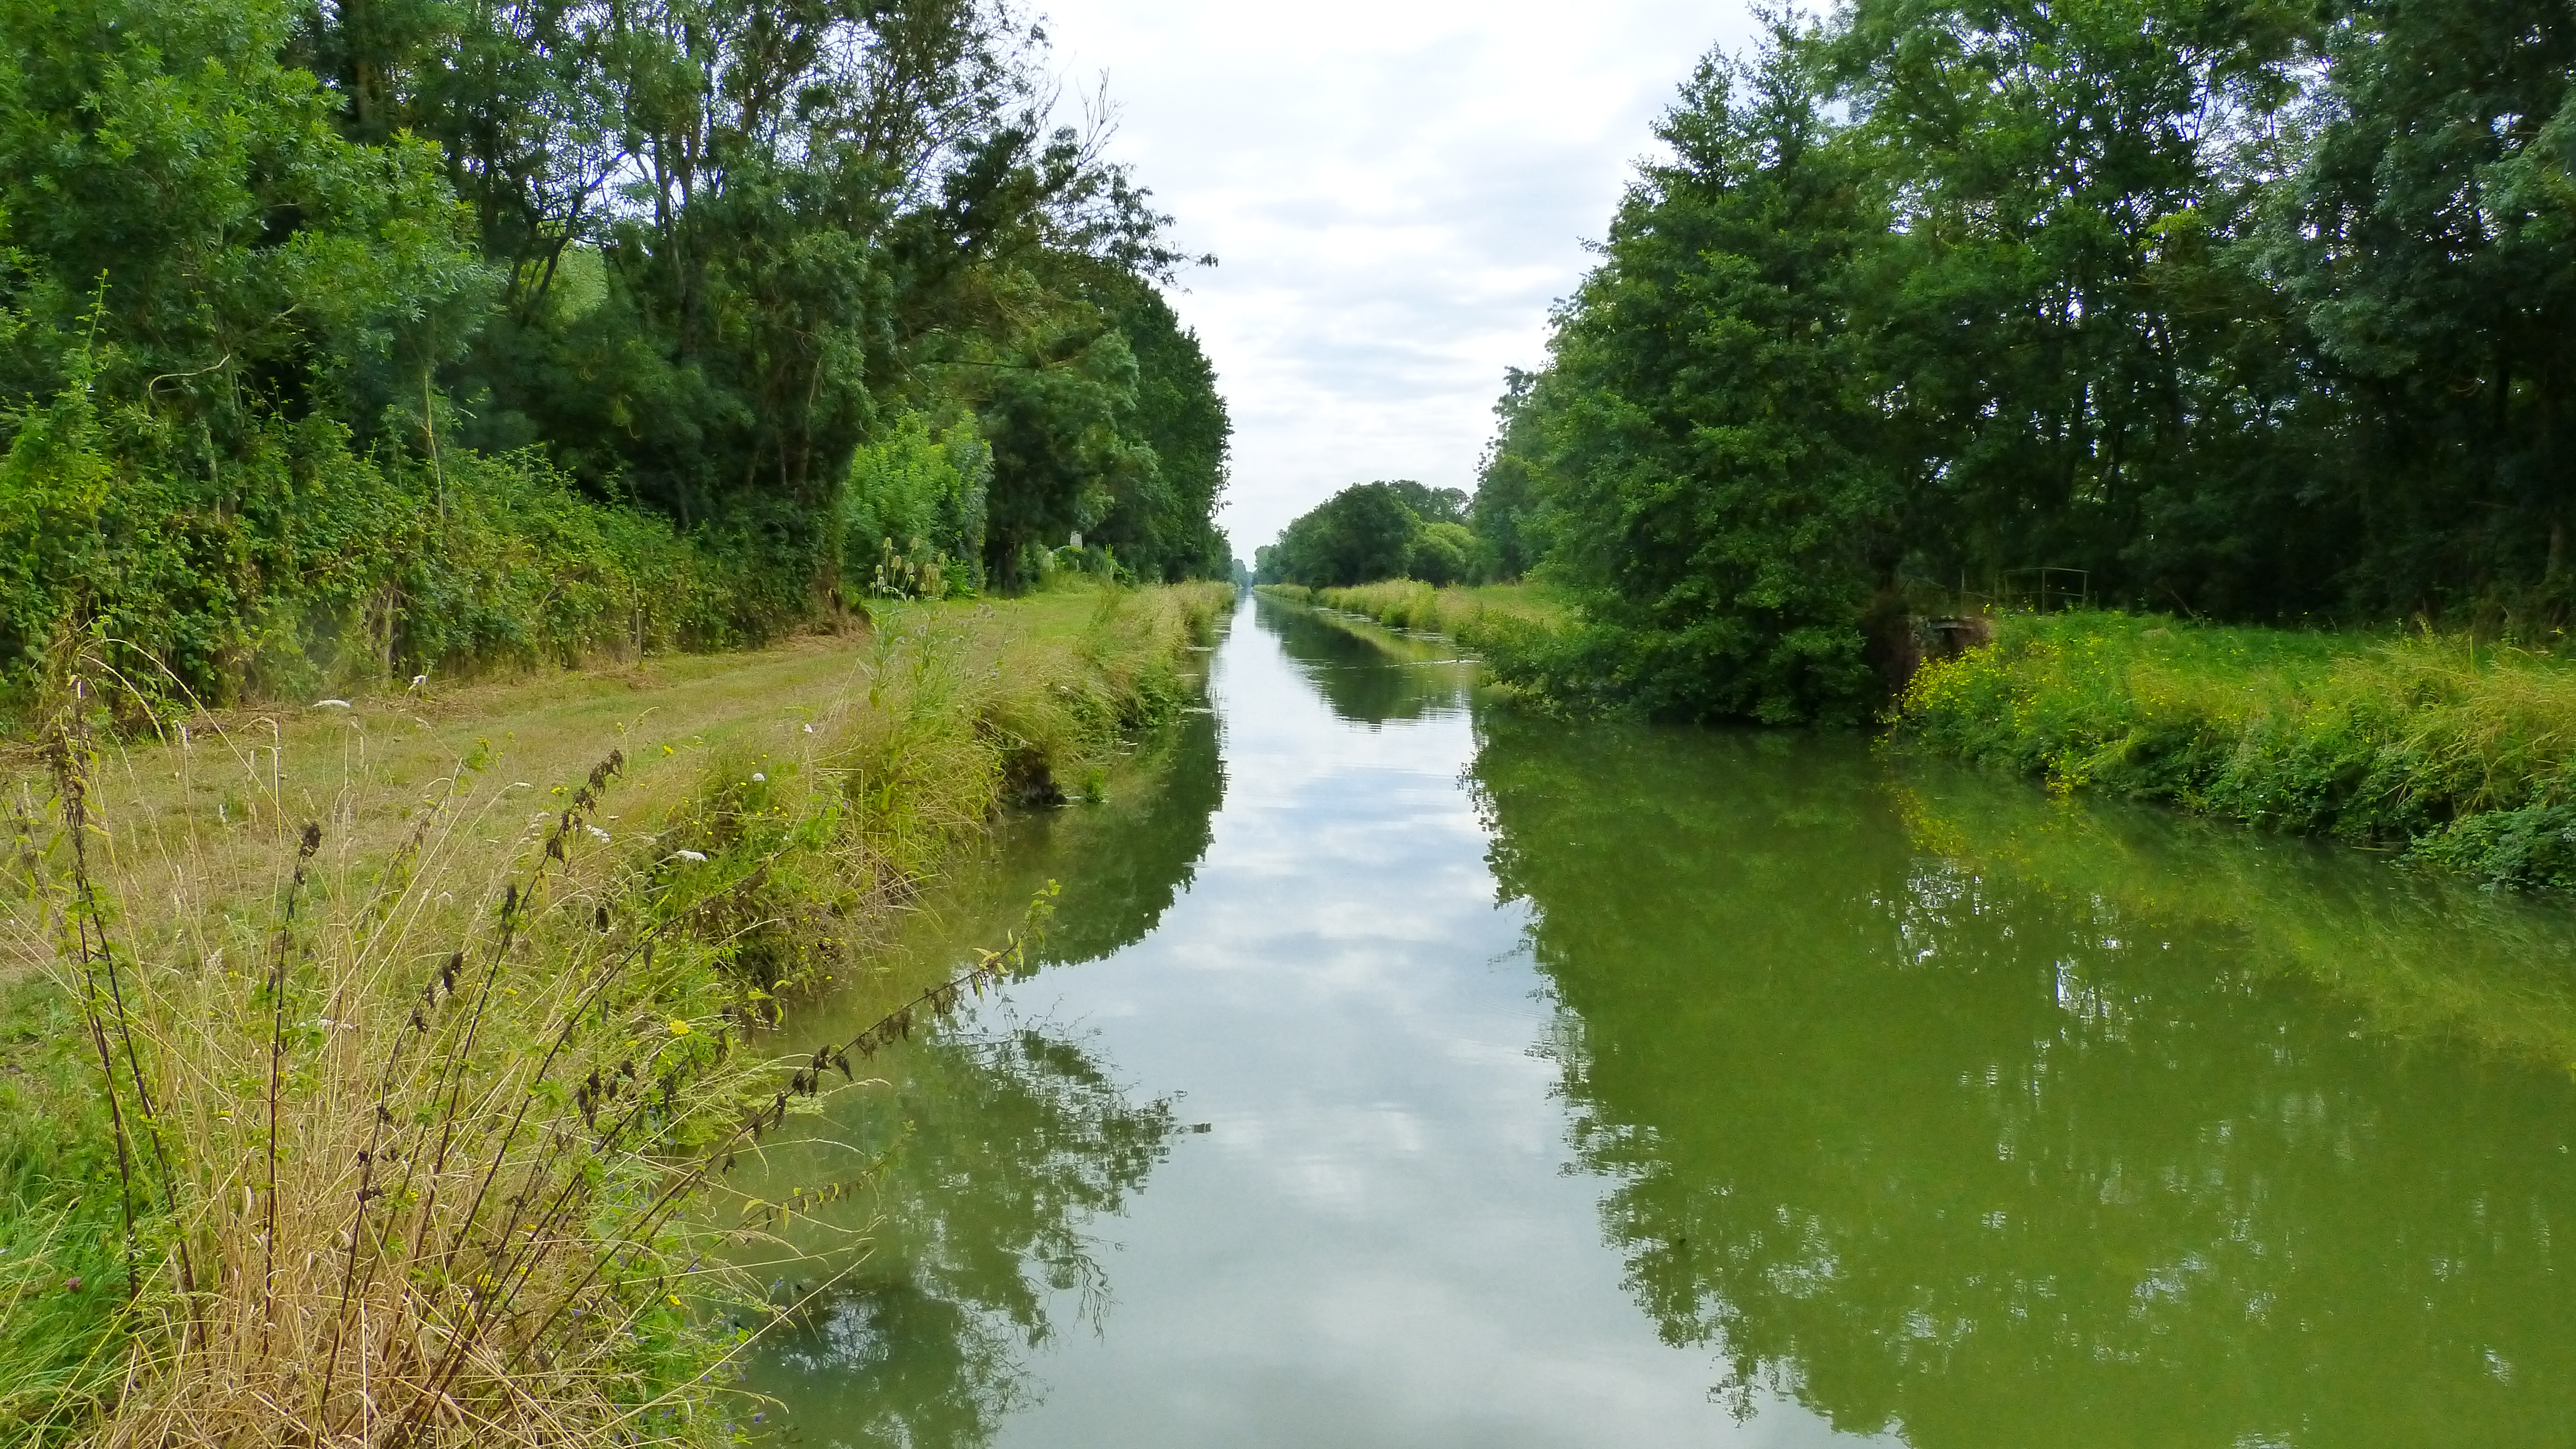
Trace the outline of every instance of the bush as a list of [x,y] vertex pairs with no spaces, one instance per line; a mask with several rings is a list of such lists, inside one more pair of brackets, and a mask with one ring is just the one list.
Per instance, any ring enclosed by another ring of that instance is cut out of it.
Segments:
[[573,662],[586,656],[721,645],[772,632],[811,607],[810,567],[755,527],[683,535],[655,514],[584,497],[533,451],[491,458],[457,450],[424,461],[355,452],[346,430],[322,417],[265,419],[233,462],[214,468],[192,459],[139,414],[100,415],[82,383],[46,406],[21,412],[0,469],[0,714],[24,715],[46,650],[65,628],[92,632],[143,698],[221,703],[335,690],[414,674]]

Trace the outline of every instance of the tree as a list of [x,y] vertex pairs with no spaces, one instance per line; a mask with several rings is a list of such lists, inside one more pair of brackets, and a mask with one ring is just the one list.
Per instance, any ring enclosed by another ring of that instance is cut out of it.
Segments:
[[2331,7],[2320,124],[2310,159],[2285,189],[2271,256],[2315,341],[2321,373],[2349,396],[2354,414],[2336,457],[2365,543],[2347,562],[2354,593],[2378,607],[2401,608],[2538,589],[2562,608],[2570,601],[2568,438],[2576,373],[2576,216],[2567,179],[2576,136],[2576,15],[2542,0],[2346,0]]
[[1573,692],[1627,697],[1658,713],[1785,720],[1860,714],[1875,692],[1859,620],[1901,555],[1896,474],[1874,447],[1883,425],[1866,346],[1844,323],[1861,270],[1886,232],[1886,213],[1855,153],[1828,125],[1808,37],[1782,26],[1751,61],[1711,55],[1656,130],[1676,159],[1649,168],[1623,201],[1596,270],[1559,314],[1547,373],[1515,407],[1515,445],[1524,426],[1539,431],[1537,480],[1552,527],[1551,565],[1589,621],[1572,654],[1505,667]]
[[[1408,479],[1351,485],[1291,523],[1259,568],[1264,581],[1285,581],[1317,586],[1347,586],[1404,576],[1413,564],[1426,559],[1442,569],[1462,564],[1469,555],[1458,539],[1467,496],[1457,490],[1435,490]],[[1457,529],[1431,545],[1428,555],[1421,550],[1427,528]]]

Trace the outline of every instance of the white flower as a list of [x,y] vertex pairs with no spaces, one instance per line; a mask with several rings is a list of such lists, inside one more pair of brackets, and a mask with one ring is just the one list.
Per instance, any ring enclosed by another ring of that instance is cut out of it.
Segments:
[[315,708],[324,708],[351,709],[352,705],[346,700],[327,698],[316,702]]
[[674,859],[687,861],[693,863],[705,863],[708,859],[707,855],[694,850],[682,849],[675,852]]
[[612,837],[610,833],[595,825],[586,826],[589,835],[599,842],[605,844],[612,842]]

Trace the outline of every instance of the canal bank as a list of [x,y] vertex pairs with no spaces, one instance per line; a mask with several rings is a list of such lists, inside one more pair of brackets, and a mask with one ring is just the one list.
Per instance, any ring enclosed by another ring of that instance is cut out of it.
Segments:
[[[924,935],[933,954],[988,937],[1030,885],[1080,857],[1137,860],[1091,936],[960,1025],[881,1062],[882,1088],[836,1101],[777,1170],[823,1178],[838,1151],[882,1162],[887,1189],[819,1215],[850,1232],[881,1216],[875,1252],[784,1327],[751,1376],[797,1444],[1472,1444],[2347,1445],[2551,1441],[2576,1408],[2576,1306],[2559,1252],[2576,1189],[2564,1000],[2576,966],[2576,920],[2554,906],[2391,873],[2354,853],[2116,806],[2067,811],[2006,778],[1888,759],[1828,738],[1533,721],[1479,699],[1472,667],[1417,639],[1398,656],[1313,612],[1266,600],[1246,607],[1213,665],[1213,717],[1134,838],[1006,842],[982,923],[961,910]],[[1084,923],[1092,888],[1067,879],[1058,922]]]
[[756,653],[683,659],[459,691],[331,701],[292,715],[166,720],[167,740],[119,745],[68,728],[8,792],[11,844],[0,865],[0,1432],[9,1443],[279,1443],[321,1436],[360,1442],[730,1443],[733,1337],[709,1309],[733,1301],[739,1281],[711,1272],[702,1206],[722,1168],[818,1086],[806,1063],[770,1060],[779,1005],[822,986],[901,999],[925,986],[875,970],[878,942],[998,816],[1093,793],[1115,778],[1122,739],[1196,698],[1193,644],[1223,620],[1224,584],[1074,589],[999,604],[887,605],[866,629]]

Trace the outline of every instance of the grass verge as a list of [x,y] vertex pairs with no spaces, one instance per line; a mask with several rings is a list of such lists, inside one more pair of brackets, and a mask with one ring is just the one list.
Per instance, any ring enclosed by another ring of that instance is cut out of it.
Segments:
[[2406,852],[2410,858],[2503,887],[2576,888],[2576,665],[2547,653],[2430,634],[2380,636],[2213,626],[2154,615],[2077,612],[1999,617],[1991,643],[1924,665],[1892,709],[1896,739],[1914,748],[2041,776],[2059,793],[2096,792],[2159,803],[2259,826]]
[[[112,680],[78,655],[61,659],[45,757],[13,783],[0,985],[0,1442],[219,1445],[713,1443],[731,1438],[721,1390],[740,1340],[709,1309],[737,1294],[706,1227],[733,1159],[851,1075],[850,1065],[982,980],[981,973],[910,996],[850,1041],[779,1056],[776,998],[863,956],[945,861],[1008,805],[1053,800],[1132,728],[1186,697],[1185,645],[1215,628],[1227,591],[1210,587],[1066,593],[999,608],[915,607],[886,614],[862,643],[700,668],[606,731],[569,682],[446,721],[353,709],[325,718],[171,721],[169,742],[123,751],[95,746],[87,726]],[[431,770],[432,741],[460,727],[528,741],[524,751],[478,742]],[[594,765],[509,779],[580,742]]]

